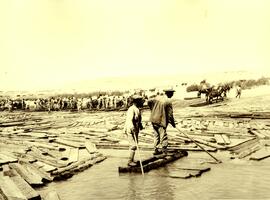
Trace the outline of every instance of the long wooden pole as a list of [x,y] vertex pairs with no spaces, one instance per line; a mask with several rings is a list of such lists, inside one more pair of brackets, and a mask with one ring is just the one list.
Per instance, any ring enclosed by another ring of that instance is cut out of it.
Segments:
[[175,127],[179,132],[183,134],[188,138],[191,140],[204,151],[213,158],[216,162],[221,163],[223,162],[220,160],[219,160],[211,154],[205,149],[197,142],[192,138],[187,135],[187,134],[182,131],[177,127]]
[[140,151],[138,144],[138,142],[136,137],[134,134],[134,137],[136,145],[138,152],[140,164],[142,175],[144,178],[144,171],[141,158]]

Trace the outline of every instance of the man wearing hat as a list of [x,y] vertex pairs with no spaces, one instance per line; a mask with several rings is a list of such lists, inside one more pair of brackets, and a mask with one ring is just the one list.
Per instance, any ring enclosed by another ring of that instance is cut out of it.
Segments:
[[161,96],[157,96],[155,99],[151,100],[148,101],[148,104],[151,110],[150,120],[152,124],[154,131],[154,155],[158,155],[161,154],[166,155],[167,151],[168,143],[168,139],[166,131],[166,129],[169,123],[175,128],[175,121],[173,115],[173,111],[172,104],[170,99],[173,95],[175,91],[175,90],[171,89],[167,89],[163,91],[166,95]]
[[141,108],[143,105],[143,100],[142,96],[137,95],[133,95],[131,98],[132,100],[132,104],[127,111],[126,116],[126,120],[125,124],[124,131],[127,136],[130,146],[130,154],[128,162],[129,167],[130,166],[134,166],[137,164],[134,161],[135,152],[137,148],[138,138],[139,131],[144,127],[142,127],[141,118],[141,111],[138,109]]

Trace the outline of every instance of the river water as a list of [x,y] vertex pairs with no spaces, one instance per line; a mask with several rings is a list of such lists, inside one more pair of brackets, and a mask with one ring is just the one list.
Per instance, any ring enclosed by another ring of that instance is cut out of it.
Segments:
[[[230,160],[227,153],[221,153],[215,154],[224,162],[220,164],[210,164],[211,170],[205,173],[200,177],[187,179],[173,178],[168,176],[171,171],[184,162],[204,160],[211,160],[208,155],[202,152],[194,153],[190,153],[188,156],[157,170],[153,170],[145,174],[144,178],[139,174],[123,174],[119,175],[118,170],[118,166],[127,163],[128,151],[120,150],[104,150],[104,154],[108,156],[106,160],[78,174],[67,180],[49,184],[40,190],[41,194],[44,194],[51,190],[55,190],[63,200],[71,200],[78,199],[82,200],[97,199],[156,199],[160,200],[165,199],[186,199],[190,200],[205,199],[217,199],[221,200],[226,199],[257,199],[270,199],[270,159],[266,159],[261,161],[238,160]],[[144,152],[142,156],[145,157],[150,156],[150,152]]]

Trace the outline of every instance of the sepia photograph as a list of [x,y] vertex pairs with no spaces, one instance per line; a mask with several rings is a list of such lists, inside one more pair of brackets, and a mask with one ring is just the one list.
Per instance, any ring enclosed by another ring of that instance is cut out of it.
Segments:
[[270,0],[59,0],[0,0],[0,200],[163,200],[270,200],[270,84]]

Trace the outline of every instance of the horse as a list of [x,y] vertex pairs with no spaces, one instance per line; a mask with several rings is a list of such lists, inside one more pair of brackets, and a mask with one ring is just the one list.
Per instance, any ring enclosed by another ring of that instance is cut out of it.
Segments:
[[216,102],[217,102],[219,98],[222,100],[224,99],[222,95],[224,91],[222,88],[222,86],[218,86],[217,88],[212,87],[212,88],[209,93],[208,95],[208,99],[207,101],[208,103],[212,103],[212,99],[213,101],[215,97],[216,99],[215,98]]

